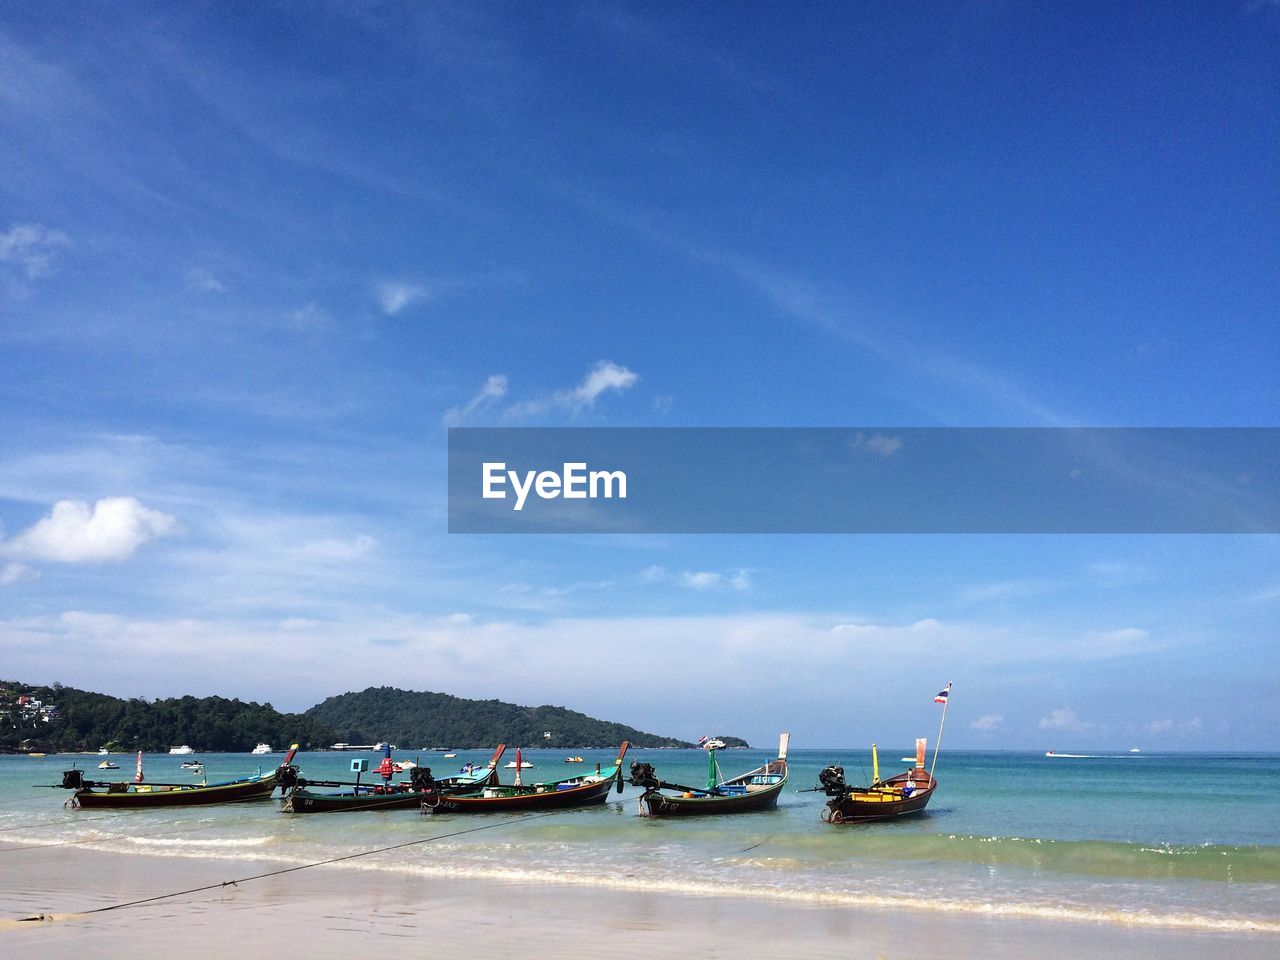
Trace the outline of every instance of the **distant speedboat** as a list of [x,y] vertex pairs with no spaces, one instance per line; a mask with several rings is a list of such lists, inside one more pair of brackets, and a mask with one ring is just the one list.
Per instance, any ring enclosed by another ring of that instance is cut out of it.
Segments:
[[112,762],[108,760],[105,760],[98,764],[98,769],[119,769],[119,765]]
[[99,755],[105,756],[109,754],[109,750],[105,747],[99,749],[98,754]]
[[185,745],[171,747],[168,751],[170,755],[191,755],[195,752],[190,746]]
[[269,744],[260,742],[255,746],[251,752],[252,755],[263,755],[273,753],[272,749]]
[[184,769],[203,769],[203,762],[196,760],[189,760],[183,762],[180,766]]
[[1140,748],[1134,747],[1135,748],[1130,748],[1129,753],[1134,754],[1141,753]]
[[566,763],[580,763],[584,762],[584,758],[580,756],[574,756],[570,757],[566,757],[563,762]]
[[[530,762],[526,760],[522,760],[519,764],[520,769],[532,768],[534,765]],[[505,768],[512,769],[517,768],[517,761],[510,761],[505,766]]]
[[457,754],[452,752],[443,754],[444,758],[456,758]]

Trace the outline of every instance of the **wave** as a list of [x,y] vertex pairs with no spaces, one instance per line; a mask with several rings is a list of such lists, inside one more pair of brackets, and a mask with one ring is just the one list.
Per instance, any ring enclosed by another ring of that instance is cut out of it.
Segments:
[[263,846],[273,842],[267,837],[241,838],[216,838],[204,839],[127,837],[126,841],[137,846],[161,848],[228,849],[250,848]]

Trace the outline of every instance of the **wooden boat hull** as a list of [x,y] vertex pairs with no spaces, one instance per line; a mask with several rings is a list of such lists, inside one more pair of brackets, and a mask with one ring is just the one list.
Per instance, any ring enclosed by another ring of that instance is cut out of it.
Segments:
[[368,793],[354,794],[322,793],[305,790],[294,790],[286,799],[282,809],[286,812],[299,813],[341,812],[371,810],[415,809],[422,805],[424,792],[410,790],[386,793]]
[[601,770],[597,774],[571,778],[529,787],[493,785],[482,790],[456,794],[443,794],[423,800],[422,809],[424,813],[462,813],[548,811],[603,804],[609,793],[621,781],[622,761],[630,744],[624,741],[614,766]]
[[[787,767],[785,759],[778,759],[755,771],[726,782],[723,786],[730,787],[740,786],[745,788],[745,792],[725,796],[699,795],[688,796],[659,789],[646,791],[640,799],[649,817],[733,814],[776,809],[777,802],[787,782]],[[768,782],[780,777],[776,782]]]
[[515,793],[508,795],[484,796],[482,792],[424,798],[422,805],[423,811],[434,813],[509,812],[516,811],[564,809],[605,803],[617,779],[616,775],[600,781],[559,790],[553,785],[548,789],[539,792]]
[[72,802],[81,808],[142,809],[179,806],[193,806],[269,799],[278,782],[274,772],[270,775],[208,786],[150,787],[146,784],[126,784],[127,790],[112,792],[108,790],[86,789],[76,791]]
[[405,789],[382,793],[369,791],[358,793],[326,793],[299,788],[291,791],[282,808],[284,812],[301,813],[341,812],[373,810],[418,809],[438,794],[475,791],[497,780],[497,771],[490,771],[486,777],[460,783],[455,780],[439,782],[435,790],[421,790]]
[[[824,821],[835,824],[862,823],[891,820],[924,812],[936,787],[936,780],[922,771],[918,774],[907,773],[892,778],[877,788],[855,788],[840,796],[830,799],[822,815]],[[908,782],[920,785],[908,796],[902,796],[901,788]]]

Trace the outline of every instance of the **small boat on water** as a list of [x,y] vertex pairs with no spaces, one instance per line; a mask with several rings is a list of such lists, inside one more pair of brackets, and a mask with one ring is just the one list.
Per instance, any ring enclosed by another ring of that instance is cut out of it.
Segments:
[[202,761],[196,760],[189,760],[181,763],[181,768],[186,769],[203,769],[203,765]]
[[631,766],[630,784],[645,788],[640,800],[641,814],[654,817],[736,813],[774,809],[787,781],[787,757],[789,734],[781,733],[778,757],[751,771],[726,780],[721,777],[714,748],[709,751],[708,780],[704,788],[685,786],[660,780],[651,764],[635,762]]
[[173,746],[168,751],[170,755],[192,755],[194,752],[193,748],[187,745],[183,745],[179,746]]
[[260,742],[251,750],[251,755],[265,755],[273,752],[271,747],[269,744]]
[[563,762],[566,763],[580,763],[584,762],[584,758],[580,756],[574,756],[570,757],[566,757]]
[[82,769],[65,770],[61,783],[53,786],[75,791],[68,805],[85,808],[148,809],[157,807],[190,806],[267,799],[277,785],[280,771],[290,764],[298,748],[295,743],[280,768],[269,773],[213,784],[146,783],[143,776],[141,751],[137,759],[137,771],[133,782],[103,782],[86,780]]
[[[522,784],[518,766],[514,785],[495,784],[476,791],[452,794],[435,793],[423,799],[422,807],[423,813],[468,813],[566,809],[604,803],[613,787],[621,792],[623,787],[622,762],[630,743],[623,740],[614,765],[601,769],[598,765],[595,773],[528,785]],[[517,749],[517,762],[522,753]]]
[[531,762],[522,760],[520,761],[510,761],[505,766],[506,769],[526,769],[531,768],[534,766]]
[[[378,772],[390,770],[380,783],[360,784],[358,773],[356,782],[330,781],[313,781],[297,776],[296,767],[282,774],[282,785],[288,790],[282,811],[293,813],[308,813],[419,808],[430,794],[474,791],[497,781],[497,765],[505,750],[505,744],[499,744],[487,765],[477,767],[471,764],[460,774],[435,780],[429,767],[411,764],[409,781],[391,782],[397,764],[390,762],[389,749]],[[316,788],[350,788],[332,792],[322,791]],[[356,761],[355,766],[366,762]]]
[[880,780],[877,745],[872,744],[872,783],[867,786],[851,786],[846,783],[842,766],[828,766],[820,772],[818,790],[825,792],[829,798],[821,816],[825,822],[834,824],[861,823],[889,820],[924,812],[937,786],[933,773],[940,745],[952,684],[933,698],[944,707],[931,769],[925,770],[926,739],[917,739],[914,766],[904,773]]
[[108,760],[104,760],[98,764],[98,769],[119,769],[119,765]]
[[718,750],[726,748],[726,741],[717,737],[712,737],[702,736],[698,742],[700,747],[707,750]]

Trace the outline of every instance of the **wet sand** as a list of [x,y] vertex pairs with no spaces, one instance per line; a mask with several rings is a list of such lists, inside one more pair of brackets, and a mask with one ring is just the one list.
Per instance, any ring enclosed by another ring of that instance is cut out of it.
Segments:
[[[499,957],[532,951],[540,955],[580,953],[586,945],[605,943],[608,956],[628,958],[687,952],[706,957],[885,957],[1192,958],[1222,952],[1243,960],[1274,956],[1276,937],[1254,934],[1192,933],[1108,925],[930,914],[922,911],[894,911],[568,886],[425,878],[399,872],[324,866],[224,887],[224,881],[292,866],[265,860],[212,860],[170,856],[124,855],[74,847],[6,853],[0,845],[0,934],[7,952],[46,957],[135,956],[139,949],[186,957],[227,957],[246,950],[267,950],[277,956],[377,951],[433,952],[462,942]],[[214,889],[99,913],[92,909],[210,884]]]

